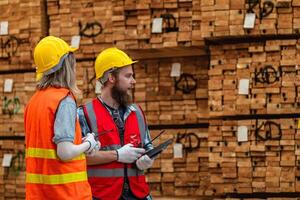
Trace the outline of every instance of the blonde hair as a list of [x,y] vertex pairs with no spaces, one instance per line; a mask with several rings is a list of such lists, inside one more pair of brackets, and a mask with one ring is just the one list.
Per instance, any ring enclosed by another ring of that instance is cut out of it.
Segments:
[[70,52],[66,57],[62,63],[62,67],[58,70],[48,75],[43,75],[43,76],[37,85],[37,88],[41,90],[50,87],[54,87],[61,88],[61,87],[69,89],[73,94],[79,94],[80,92],[76,84],[76,68],[75,70],[76,65],[76,61],[74,55]]

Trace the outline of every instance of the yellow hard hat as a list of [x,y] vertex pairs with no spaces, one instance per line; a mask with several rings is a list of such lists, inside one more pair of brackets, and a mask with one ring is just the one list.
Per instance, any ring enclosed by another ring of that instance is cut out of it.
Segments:
[[104,73],[105,72],[110,69],[115,67],[118,68],[124,67],[132,64],[137,62],[138,61],[133,61],[126,53],[114,47],[103,50],[97,57],[95,63],[95,67],[96,79],[98,79],[102,77]]
[[63,40],[59,38],[52,36],[48,36],[39,41],[39,42],[35,48],[34,51],[34,61],[37,67],[36,70],[36,79],[39,80],[42,78],[43,74],[44,73],[53,68],[58,66],[57,70],[61,67],[57,65],[62,64],[61,60],[65,54],[76,51],[79,48],[74,48],[70,46]]

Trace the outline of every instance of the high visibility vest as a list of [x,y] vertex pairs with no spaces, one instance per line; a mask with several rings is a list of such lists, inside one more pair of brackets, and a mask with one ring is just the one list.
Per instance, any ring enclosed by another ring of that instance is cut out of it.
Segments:
[[[57,146],[52,140],[54,136],[54,124],[56,112],[60,102],[71,93],[68,89],[60,88],[60,89],[51,87],[44,90],[38,90],[33,96],[26,107],[24,117],[24,121],[26,137],[26,200],[64,200],[71,199],[90,200],[92,199],[91,190],[87,180],[86,161],[84,154],[81,155],[69,161],[61,161],[57,156]],[[76,119],[76,126],[74,144],[79,144],[82,142],[81,131],[78,119]]]
[[[123,188],[125,173],[126,173],[129,181],[129,185],[132,192],[137,198],[145,198],[149,193],[149,187],[146,182],[144,172],[137,169],[135,165],[131,164],[126,164],[114,161],[110,163],[97,165],[88,165],[88,179],[92,189],[93,196],[102,200],[116,200],[121,197]],[[99,99],[97,98],[83,106],[83,110],[88,123],[93,132],[100,133],[104,131],[109,131],[108,133],[98,136],[101,144],[101,151],[110,150],[115,150],[121,148],[121,143],[118,129],[110,114]],[[141,116],[136,112],[131,112],[125,122],[124,127],[124,145],[130,143],[134,144],[136,146],[141,143],[142,144],[146,135],[145,132],[145,126],[141,122]]]

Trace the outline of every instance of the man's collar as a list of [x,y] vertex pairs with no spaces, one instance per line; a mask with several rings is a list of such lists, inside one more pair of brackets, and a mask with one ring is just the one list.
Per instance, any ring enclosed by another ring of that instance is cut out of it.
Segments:
[[[97,97],[99,101],[100,100],[101,103],[106,106],[112,109],[115,109],[113,108],[104,102],[102,98],[101,98],[99,94]],[[130,104],[129,107],[128,105],[126,109],[129,109],[130,111],[134,111],[135,113],[136,109],[133,105],[134,104]]]

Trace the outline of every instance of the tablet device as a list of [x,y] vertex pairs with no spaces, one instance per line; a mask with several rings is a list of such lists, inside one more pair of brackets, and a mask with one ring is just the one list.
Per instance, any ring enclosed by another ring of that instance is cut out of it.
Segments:
[[150,150],[145,153],[147,155],[151,158],[153,158],[159,154],[164,150],[172,143],[173,139],[169,139],[159,145]]

